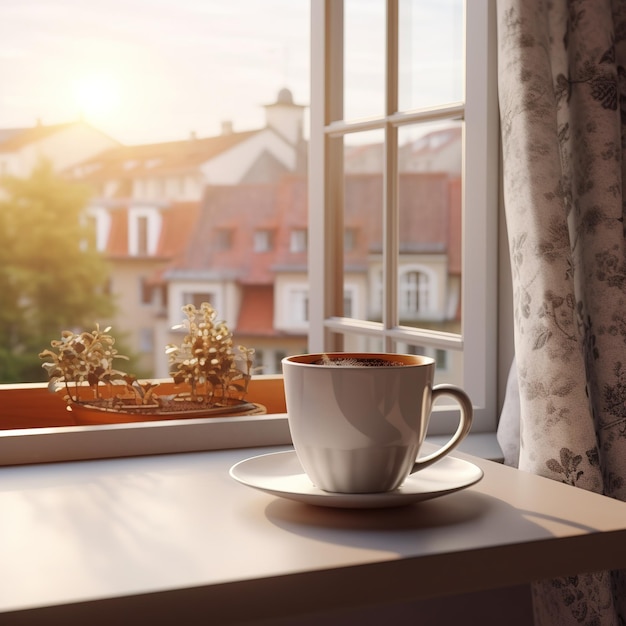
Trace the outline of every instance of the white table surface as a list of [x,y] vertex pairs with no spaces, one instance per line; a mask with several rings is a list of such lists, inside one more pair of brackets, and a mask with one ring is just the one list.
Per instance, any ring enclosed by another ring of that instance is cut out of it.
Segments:
[[0,468],[0,624],[113,624],[120,615],[133,616],[137,623],[223,624],[325,610],[462,593],[518,584],[536,579],[596,570],[626,567],[626,504],[490,462],[458,454],[484,468],[484,480],[464,491],[401,508],[363,511],[319,508],[274,497],[235,482],[227,473],[233,464],[248,457],[286,448],[233,450]]

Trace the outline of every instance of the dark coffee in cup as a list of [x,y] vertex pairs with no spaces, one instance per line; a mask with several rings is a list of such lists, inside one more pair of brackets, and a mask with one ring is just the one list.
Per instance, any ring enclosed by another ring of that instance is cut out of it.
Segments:
[[313,362],[313,364],[318,365],[342,367],[374,367],[397,366],[403,366],[407,364],[400,361],[373,357],[341,357],[336,356],[330,357],[324,353],[321,358]]

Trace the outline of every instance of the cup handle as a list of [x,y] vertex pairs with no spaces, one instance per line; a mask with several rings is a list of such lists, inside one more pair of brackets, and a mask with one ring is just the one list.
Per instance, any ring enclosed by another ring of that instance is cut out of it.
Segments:
[[432,393],[432,403],[434,403],[437,397],[446,395],[455,398],[460,406],[460,416],[458,428],[450,440],[437,451],[420,459],[415,461],[411,474],[424,468],[434,463],[442,458],[458,445],[465,437],[469,432],[472,424],[473,414],[473,410],[472,403],[468,395],[461,389],[454,385],[441,384],[434,387]]

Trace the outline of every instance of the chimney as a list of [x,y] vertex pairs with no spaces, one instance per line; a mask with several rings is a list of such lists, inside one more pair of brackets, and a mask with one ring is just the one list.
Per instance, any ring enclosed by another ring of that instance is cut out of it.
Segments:
[[222,135],[228,135],[233,134],[233,122],[229,120],[225,121],[222,121],[221,127],[222,131]]

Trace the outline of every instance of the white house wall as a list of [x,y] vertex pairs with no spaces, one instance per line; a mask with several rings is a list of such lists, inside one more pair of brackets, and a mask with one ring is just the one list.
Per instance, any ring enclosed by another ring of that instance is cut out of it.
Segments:
[[270,129],[264,129],[203,165],[201,168],[206,184],[223,185],[235,185],[239,183],[246,173],[263,152],[267,151],[271,154],[289,170],[293,171],[296,166],[296,150]]
[[234,328],[238,317],[238,297],[232,284],[219,281],[195,280],[173,281],[169,282],[168,299],[168,319],[171,326],[180,323],[184,317],[182,306],[188,303],[184,299],[185,294],[196,293],[208,293],[212,294],[211,304],[217,312],[219,319],[225,321],[230,328]]
[[273,325],[276,330],[301,334],[307,331],[308,327],[308,321],[302,320],[300,315],[295,315],[293,308],[293,295],[297,292],[302,292],[306,293],[308,298],[309,287],[306,273],[281,273],[276,276],[274,286],[274,320]]

